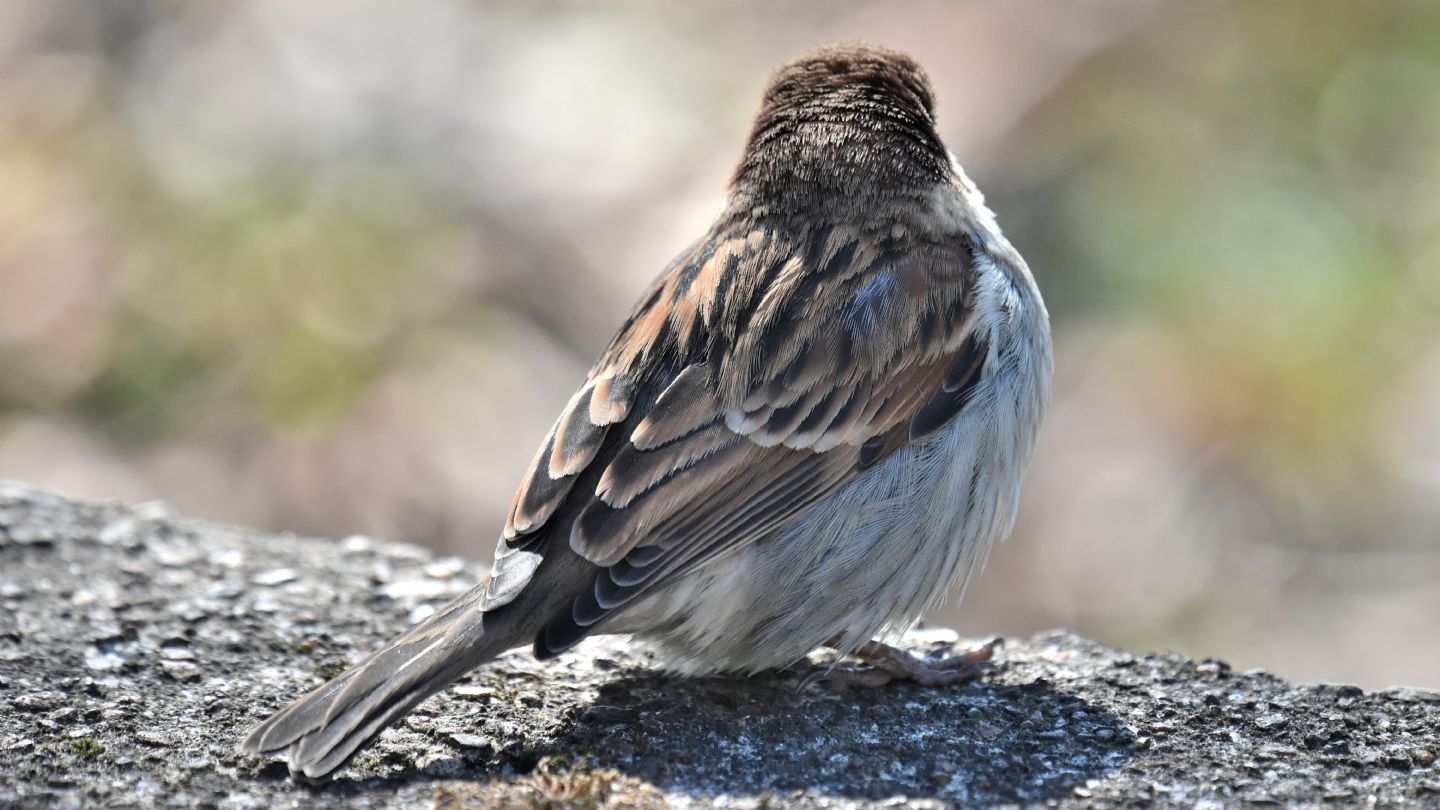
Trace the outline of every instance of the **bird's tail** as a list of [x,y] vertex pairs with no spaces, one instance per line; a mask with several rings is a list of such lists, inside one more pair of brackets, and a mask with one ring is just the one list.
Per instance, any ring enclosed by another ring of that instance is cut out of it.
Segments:
[[365,660],[267,719],[240,744],[239,752],[251,756],[288,749],[289,769],[294,775],[317,779],[336,771],[390,724],[471,669],[527,640],[525,623],[508,620],[507,611],[483,612],[481,606],[485,581]]

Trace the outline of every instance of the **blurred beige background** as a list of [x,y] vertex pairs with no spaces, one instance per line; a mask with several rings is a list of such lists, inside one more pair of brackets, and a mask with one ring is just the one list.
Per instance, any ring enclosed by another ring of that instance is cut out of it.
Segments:
[[911,51],[930,67],[944,134],[1032,265],[1054,314],[1058,385],[1013,540],[998,548],[963,603],[933,617],[971,634],[1021,634],[1062,624],[1128,649],[1173,649],[1308,680],[1440,686],[1440,14],[1420,3],[1015,2],[693,4],[272,3],[0,3],[0,474],[83,496],[166,501],[190,515],[335,537],[364,532],[486,558],[524,462],[642,286],[709,222],[770,68],[812,45],[858,37]]

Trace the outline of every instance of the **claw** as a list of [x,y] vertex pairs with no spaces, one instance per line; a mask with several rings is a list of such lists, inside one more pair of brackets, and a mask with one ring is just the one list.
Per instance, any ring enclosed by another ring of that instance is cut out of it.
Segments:
[[806,677],[804,686],[822,680],[828,688],[839,691],[857,688],[872,688],[885,685],[894,680],[909,680],[919,685],[934,687],[961,684],[977,679],[985,663],[992,659],[994,650],[1004,642],[998,637],[993,637],[978,645],[955,655],[939,659],[922,658],[895,647],[878,642],[869,642],[856,651],[855,655],[868,663],[869,667],[846,667],[829,672],[819,671]]

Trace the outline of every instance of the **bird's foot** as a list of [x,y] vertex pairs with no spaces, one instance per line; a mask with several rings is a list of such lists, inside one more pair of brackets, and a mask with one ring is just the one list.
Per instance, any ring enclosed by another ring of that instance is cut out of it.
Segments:
[[853,653],[870,666],[838,668],[825,674],[820,678],[828,688],[836,691],[883,686],[894,680],[909,680],[919,685],[932,687],[962,684],[978,678],[985,663],[992,659],[994,650],[1003,642],[997,637],[954,655],[937,659],[923,658],[887,644],[871,640]]

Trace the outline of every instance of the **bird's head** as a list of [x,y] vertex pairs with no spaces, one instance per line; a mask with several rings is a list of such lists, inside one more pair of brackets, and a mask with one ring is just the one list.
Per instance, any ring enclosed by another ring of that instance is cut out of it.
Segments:
[[914,196],[950,179],[950,158],[935,129],[933,89],[921,65],[905,54],[868,45],[844,45],[819,48],[781,67],[770,80],[743,155],[732,182],[732,189],[753,205],[779,210],[793,206],[811,211],[844,202],[862,205],[874,196]]

